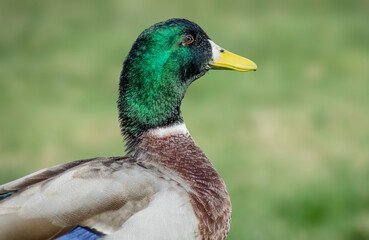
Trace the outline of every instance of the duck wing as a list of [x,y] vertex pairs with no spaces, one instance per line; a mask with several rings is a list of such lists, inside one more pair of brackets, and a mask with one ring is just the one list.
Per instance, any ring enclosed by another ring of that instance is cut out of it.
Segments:
[[161,178],[160,171],[128,157],[116,157],[112,158],[97,158],[77,161],[60,165],[45,169],[4,185],[0,186],[0,239],[54,239],[75,230],[77,226],[83,226],[99,235],[109,234],[119,229],[128,218],[148,205],[152,196],[159,191]]

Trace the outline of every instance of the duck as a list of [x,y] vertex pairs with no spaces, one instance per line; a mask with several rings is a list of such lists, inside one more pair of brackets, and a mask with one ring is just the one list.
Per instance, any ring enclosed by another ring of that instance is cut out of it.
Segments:
[[244,72],[258,69],[256,64],[250,60],[232,53],[214,43],[200,26],[190,20],[175,18],[154,24],[142,32],[134,43],[126,58],[120,75],[118,105],[121,132],[126,144],[126,156],[86,159],[66,163],[44,169],[0,186],[0,239],[12,240],[49,239],[104,239],[108,240],[121,239],[226,239],[230,227],[231,217],[231,204],[225,183],[204,153],[196,144],[188,130],[181,115],[180,106],[189,85],[212,69],[234,70]]

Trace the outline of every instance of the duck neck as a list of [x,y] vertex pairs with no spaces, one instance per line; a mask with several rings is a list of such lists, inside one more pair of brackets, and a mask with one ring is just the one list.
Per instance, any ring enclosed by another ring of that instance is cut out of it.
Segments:
[[169,130],[171,125],[177,125],[184,122],[180,114],[180,106],[185,93],[187,89],[187,85],[171,71],[164,67],[160,71],[147,69],[132,73],[132,69],[125,71],[130,65],[126,63],[121,75],[120,82],[118,105],[119,111],[119,116],[122,133],[126,141],[128,152],[130,152],[140,140],[140,136],[144,133],[156,129],[168,127]]

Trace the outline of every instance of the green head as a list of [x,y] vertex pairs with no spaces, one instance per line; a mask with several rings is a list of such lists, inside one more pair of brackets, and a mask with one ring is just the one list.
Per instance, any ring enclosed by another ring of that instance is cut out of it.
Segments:
[[220,66],[214,59],[220,57],[213,51],[219,51],[221,57],[227,57],[223,55],[227,52],[210,41],[206,33],[196,24],[188,20],[182,19],[171,19],[164,22],[158,23],[143,31],[139,36],[133,45],[124,63],[120,78],[120,85],[119,89],[120,93],[118,101],[119,115],[123,134],[128,141],[129,145],[134,143],[136,138],[149,129],[165,126],[183,121],[180,115],[180,108],[181,102],[189,85],[195,80],[203,75],[212,67],[217,69],[224,68],[230,69],[230,67]]

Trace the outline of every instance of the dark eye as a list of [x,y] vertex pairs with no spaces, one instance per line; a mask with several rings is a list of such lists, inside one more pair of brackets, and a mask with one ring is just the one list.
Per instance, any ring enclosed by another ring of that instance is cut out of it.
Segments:
[[188,45],[194,42],[194,39],[192,35],[187,35],[182,39],[181,44],[184,45]]

